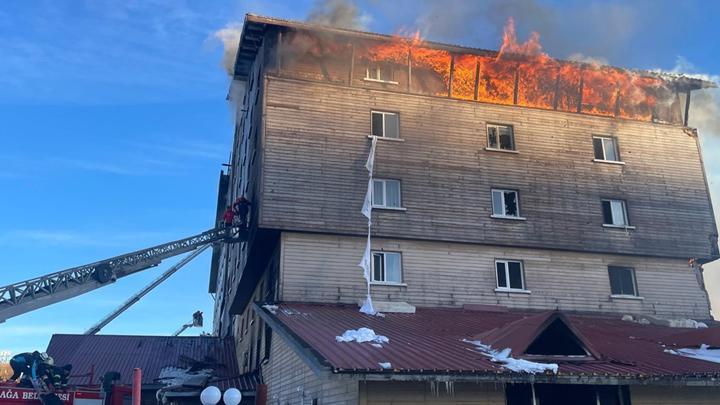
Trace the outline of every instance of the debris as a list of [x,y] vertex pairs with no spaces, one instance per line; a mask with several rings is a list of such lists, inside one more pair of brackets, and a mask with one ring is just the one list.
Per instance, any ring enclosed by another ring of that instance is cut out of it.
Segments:
[[356,330],[346,330],[342,336],[336,336],[336,342],[350,342],[355,341],[359,343],[369,342],[373,342],[377,344],[389,343],[389,339],[385,336],[381,335],[376,335],[374,330],[367,328],[363,327]]
[[676,350],[672,350],[666,349],[664,352],[685,357],[717,363],[720,363],[720,349],[712,348],[705,344],[701,344],[700,348],[696,349],[690,348],[681,348]]
[[490,358],[491,362],[500,363],[506,368],[512,371],[519,372],[524,372],[532,374],[538,373],[542,373],[546,371],[551,371],[556,374],[558,370],[558,365],[553,363],[539,363],[521,359],[515,359],[510,356],[511,352],[511,348],[506,348],[500,351],[496,351],[489,346],[484,344],[477,340],[474,341],[463,339],[463,342],[469,343],[473,345],[484,355]]
[[392,367],[390,362],[379,362],[378,364],[384,369],[391,369]]
[[212,369],[203,369],[196,371],[191,371],[191,368],[182,368],[170,366],[161,369],[157,380],[168,387],[188,385],[197,386],[203,386],[212,375],[213,371]]

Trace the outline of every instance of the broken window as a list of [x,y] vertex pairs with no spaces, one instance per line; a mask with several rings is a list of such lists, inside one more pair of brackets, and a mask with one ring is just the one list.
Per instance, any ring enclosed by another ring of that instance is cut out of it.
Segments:
[[588,352],[580,341],[570,329],[562,320],[558,318],[553,321],[548,327],[544,329],[526,349],[525,354],[530,355],[559,356],[587,356]]
[[611,137],[607,137],[593,136],[593,142],[594,156],[596,160],[607,161],[620,161],[617,144],[616,138]]
[[398,84],[394,80],[393,70],[391,66],[386,64],[370,64],[366,69],[366,73],[365,80],[376,81]]
[[402,283],[401,270],[401,254],[397,252],[373,252],[372,273],[374,282],[395,283]]
[[633,296],[638,296],[638,291],[636,281],[634,268],[617,266],[608,266],[609,277],[612,295]]
[[492,195],[493,217],[501,217],[520,218],[518,198],[518,192],[514,190],[492,189]]
[[396,180],[373,179],[373,208],[401,208],[400,181]]
[[487,127],[488,144],[487,149],[508,150],[514,151],[515,149],[513,127],[508,125],[488,124]]
[[372,111],[371,114],[371,132],[373,136],[397,139],[399,136],[399,118],[397,113],[392,112]]
[[496,260],[495,262],[497,281],[497,289],[520,290],[525,290],[522,261],[504,260]]
[[625,201],[622,200],[606,199],[602,201],[604,225],[609,226],[614,226],[625,227],[629,225]]

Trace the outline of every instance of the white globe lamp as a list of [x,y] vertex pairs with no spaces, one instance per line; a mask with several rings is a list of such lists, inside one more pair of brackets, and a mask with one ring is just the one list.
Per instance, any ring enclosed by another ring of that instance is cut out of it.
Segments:
[[223,401],[225,405],[237,405],[241,402],[242,398],[242,394],[238,389],[234,388],[229,388],[231,389],[226,390],[223,396]]
[[200,396],[200,400],[203,405],[214,405],[218,403],[221,399],[221,393],[220,389],[214,386],[208,386],[201,392]]

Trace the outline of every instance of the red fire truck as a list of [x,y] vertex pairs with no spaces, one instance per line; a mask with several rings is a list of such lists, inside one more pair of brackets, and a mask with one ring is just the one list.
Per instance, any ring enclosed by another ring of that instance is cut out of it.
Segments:
[[[113,386],[108,404],[103,399],[104,395],[101,391],[100,386],[83,386],[81,387],[74,387],[66,391],[59,391],[55,393],[60,400],[65,405],[121,405],[131,403],[132,388],[123,386]],[[41,401],[38,392],[32,388],[17,387],[14,383],[0,383],[0,405],[41,405]]]

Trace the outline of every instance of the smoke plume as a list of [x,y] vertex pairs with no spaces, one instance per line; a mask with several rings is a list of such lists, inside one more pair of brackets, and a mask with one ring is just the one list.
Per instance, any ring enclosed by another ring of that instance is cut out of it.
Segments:
[[223,44],[223,54],[221,63],[226,72],[232,77],[234,73],[234,66],[242,30],[242,23],[230,23],[223,28],[213,33],[213,37],[218,40]]
[[367,28],[370,19],[369,14],[361,13],[354,2],[347,0],[316,0],[312,8],[306,17],[306,21],[311,23],[342,28],[362,30]]

